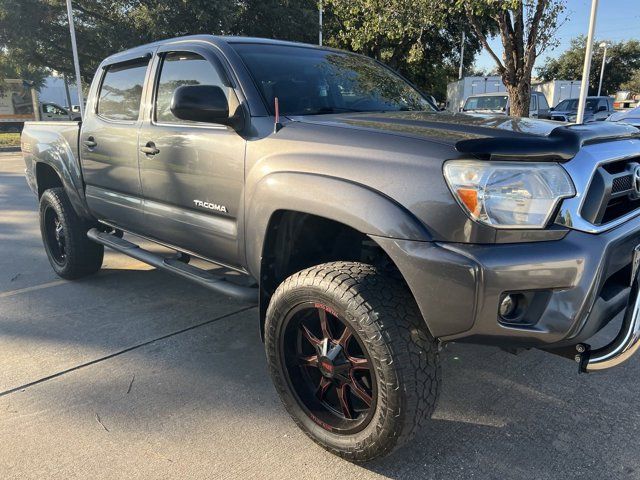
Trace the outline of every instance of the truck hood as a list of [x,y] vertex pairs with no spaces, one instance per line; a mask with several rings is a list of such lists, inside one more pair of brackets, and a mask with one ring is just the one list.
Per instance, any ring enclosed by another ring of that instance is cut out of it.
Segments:
[[455,147],[459,152],[469,154],[481,158],[539,161],[566,161],[572,158],[583,144],[628,137],[640,137],[637,129],[626,125],[612,124],[566,125],[551,121],[491,115],[437,112],[365,112],[357,113],[290,117],[292,121],[345,128],[360,129],[398,136],[418,138],[437,143],[445,143]]

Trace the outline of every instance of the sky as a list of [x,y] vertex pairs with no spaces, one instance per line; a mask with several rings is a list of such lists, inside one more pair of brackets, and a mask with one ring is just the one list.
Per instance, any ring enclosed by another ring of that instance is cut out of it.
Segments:
[[[595,38],[599,41],[608,40],[617,42],[632,39],[640,40],[640,0],[600,0],[596,19]],[[547,57],[556,57],[569,47],[571,39],[581,34],[587,35],[591,5],[591,0],[566,0],[566,10],[567,20],[557,33],[560,44],[553,50],[544,52],[536,61],[536,66],[541,66]],[[487,52],[483,50],[477,57],[475,64],[477,68],[491,71],[496,67],[495,62]],[[501,59],[502,51],[500,38],[496,37],[489,41],[491,47]],[[534,68],[534,76],[536,72]]]

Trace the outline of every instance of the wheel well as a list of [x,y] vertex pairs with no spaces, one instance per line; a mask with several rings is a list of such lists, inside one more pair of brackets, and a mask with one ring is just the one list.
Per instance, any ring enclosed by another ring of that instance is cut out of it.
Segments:
[[358,261],[398,272],[392,261],[380,246],[368,236],[344,224],[319,216],[293,211],[277,211],[270,220],[263,247],[260,276],[260,309],[261,329],[263,329],[266,311],[271,297],[280,283],[294,273],[312,266],[333,261]]
[[36,182],[38,190],[38,198],[40,198],[44,192],[48,189],[59,187],[63,187],[62,181],[54,168],[45,163],[39,162],[36,165]]

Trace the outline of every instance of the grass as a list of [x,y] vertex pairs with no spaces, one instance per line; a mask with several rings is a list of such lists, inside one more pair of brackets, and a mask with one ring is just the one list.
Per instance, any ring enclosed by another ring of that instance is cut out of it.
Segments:
[[20,146],[20,133],[0,133],[0,147],[5,147]]

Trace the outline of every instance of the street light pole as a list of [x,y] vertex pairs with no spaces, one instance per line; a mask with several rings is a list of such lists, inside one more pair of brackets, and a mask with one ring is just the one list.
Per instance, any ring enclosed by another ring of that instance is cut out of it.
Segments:
[[459,79],[462,79],[463,73],[463,65],[464,51],[465,37],[465,33],[463,30],[462,34],[461,43],[460,57],[459,74]]
[[600,74],[598,91],[597,96],[601,96],[601,90],[603,81],[603,77],[606,61],[608,43],[604,42],[602,42],[599,46],[600,48],[604,48],[603,57]]
[[585,55],[581,84],[581,88],[576,121],[577,124],[582,124],[584,120],[584,115],[589,84],[589,76],[592,58],[593,40],[595,28],[597,11],[599,0],[592,0],[589,27]]
[[79,106],[81,118],[84,118],[84,106],[81,81],[79,60],[77,48],[75,30],[71,0],[66,0],[68,15],[72,49],[74,63]]
[[322,46],[323,44],[323,4],[322,0],[320,0],[319,3],[319,45]]

